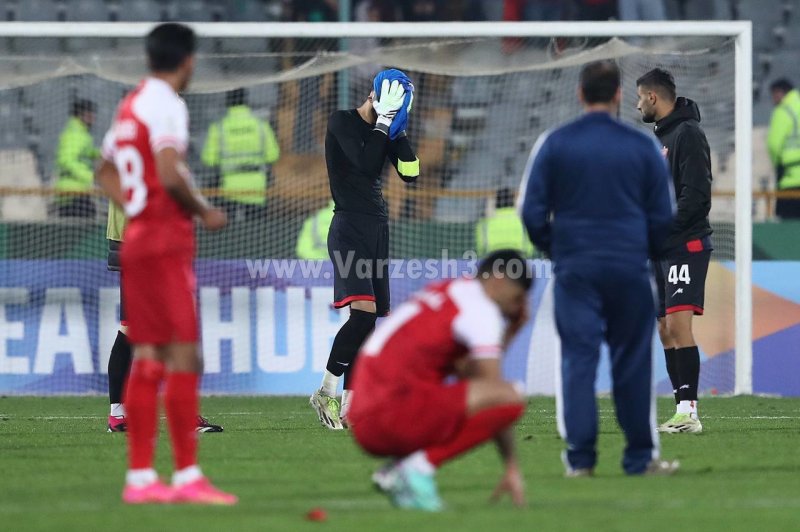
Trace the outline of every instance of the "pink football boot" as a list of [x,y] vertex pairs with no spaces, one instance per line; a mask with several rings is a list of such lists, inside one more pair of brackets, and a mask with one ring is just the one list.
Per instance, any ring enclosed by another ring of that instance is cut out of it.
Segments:
[[236,505],[239,499],[235,495],[224,492],[215,488],[207,478],[203,477],[190,483],[174,488],[174,497],[173,502],[182,503],[208,505]]
[[167,504],[173,502],[174,496],[174,489],[158,480],[156,481],[144,487],[138,487],[130,485],[125,486],[122,497],[124,503],[129,504]]

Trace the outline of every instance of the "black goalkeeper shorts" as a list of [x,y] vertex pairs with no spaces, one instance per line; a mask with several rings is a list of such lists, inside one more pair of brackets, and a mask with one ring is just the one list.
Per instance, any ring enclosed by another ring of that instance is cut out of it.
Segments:
[[683,311],[692,311],[696,315],[702,315],[704,311],[704,301],[705,283],[712,249],[709,236],[702,239],[690,241],[680,248],[668,252],[663,259],[654,264],[655,279],[659,302],[658,314],[660,318],[672,313]]
[[337,212],[332,219],[327,241],[329,255],[333,263],[334,273],[334,308],[341,308],[355,301],[375,301],[378,317],[389,314],[390,304],[389,275],[388,255],[389,251],[389,230],[387,221],[374,216]]

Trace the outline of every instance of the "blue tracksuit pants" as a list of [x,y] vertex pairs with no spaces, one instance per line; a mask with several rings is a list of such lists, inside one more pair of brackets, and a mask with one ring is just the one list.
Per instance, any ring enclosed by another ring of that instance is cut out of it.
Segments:
[[571,469],[593,468],[597,459],[596,447],[598,428],[595,382],[602,341],[606,340],[610,351],[614,401],[618,421],[628,441],[621,464],[627,474],[642,473],[650,460],[658,457],[659,442],[655,427],[655,407],[652,385],[652,354],[651,345],[656,315],[650,275],[645,267],[637,268],[626,265],[594,264],[559,266],[555,279],[554,293],[556,322],[562,345],[560,393],[558,400],[559,430],[567,443],[566,462]]

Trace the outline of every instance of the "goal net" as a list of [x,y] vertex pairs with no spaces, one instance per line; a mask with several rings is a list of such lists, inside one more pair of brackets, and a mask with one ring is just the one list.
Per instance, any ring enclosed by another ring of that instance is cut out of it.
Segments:
[[[713,155],[714,191],[712,214],[714,253],[706,287],[707,318],[698,319],[696,333],[703,356],[701,393],[749,392],[737,383],[737,356],[750,354],[736,343],[736,270],[743,266],[737,259],[736,176],[749,171],[737,166],[735,108],[749,103],[749,94],[736,96],[738,26],[712,35],[681,35],[682,26],[672,26],[674,36],[651,37],[651,25],[632,36],[623,24],[580,35],[563,25],[523,24],[515,35],[493,35],[483,23],[437,33],[436,25],[394,34],[392,25],[343,25],[314,34],[315,25],[224,25],[197,25],[200,43],[195,79],[185,95],[191,122],[190,164],[198,186],[229,210],[230,227],[217,234],[198,231],[198,294],[205,365],[204,392],[240,394],[305,394],[317,387],[334,336],[348,312],[332,310],[332,263],[294,260],[308,255],[297,246],[305,229],[324,250],[326,210],[330,199],[324,157],[325,121],[332,110],[360,105],[368,95],[375,72],[390,66],[405,70],[417,88],[408,133],[421,161],[422,173],[417,183],[405,185],[387,164],[382,187],[390,210],[392,303],[394,307],[427,282],[474,268],[480,220],[503,206],[516,193],[530,149],[539,134],[581,114],[576,94],[578,71],[589,60],[616,59],[623,72],[622,120],[647,132],[636,108],[635,79],[653,67],[665,67],[675,74],[679,94],[697,101]],[[0,38],[0,394],[104,393],[109,353],[119,325],[119,274],[107,270],[106,202],[94,189],[64,191],[58,180],[93,164],[90,154],[76,145],[75,124],[91,101],[96,108],[89,134],[96,147],[110,123],[117,103],[146,73],[141,38],[148,28],[128,25],[79,25],[62,34],[52,25],[45,34],[34,24]],[[553,394],[555,352],[560,348],[553,321],[548,263],[536,262],[539,278],[530,300],[535,318],[509,348],[505,369],[532,394]],[[246,155],[208,131],[244,104],[263,126],[258,140]],[[226,172],[242,167],[244,156],[248,172],[266,176],[243,189],[226,188]],[[661,356],[655,363],[660,393],[670,393]],[[608,369],[600,369],[598,390],[609,388]],[[273,133],[279,152],[267,146]],[[748,372],[748,359],[738,362]]]

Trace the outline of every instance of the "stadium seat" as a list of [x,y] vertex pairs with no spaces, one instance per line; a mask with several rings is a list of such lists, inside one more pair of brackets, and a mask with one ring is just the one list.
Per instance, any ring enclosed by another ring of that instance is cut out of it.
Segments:
[[262,0],[250,0],[248,1],[232,1],[226,2],[226,11],[225,16],[226,20],[237,22],[262,22],[274,18],[270,16],[269,5]]
[[452,102],[457,105],[487,105],[493,100],[492,80],[487,76],[483,77],[459,77],[455,79],[452,85]]
[[280,205],[280,211],[286,214],[301,214],[309,211],[312,204],[318,204],[319,200],[330,198],[327,173],[324,158],[314,155],[285,153],[273,166],[273,183],[271,187],[275,199]]
[[116,20],[123,22],[155,22],[165,20],[166,16],[164,5],[157,0],[125,0],[116,2],[112,7]]
[[211,2],[203,0],[180,0],[171,2],[167,6],[167,15],[170,20],[184,21],[189,22],[210,22],[223,20],[224,14],[224,9],[223,2]]
[[64,20],[68,21],[99,22],[110,20],[110,12],[108,3],[103,0],[65,0],[64,15]]
[[56,0],[18,0],[17,2],[9,3],[9,7],[13,10],[15,21],[56,21],[60,20],[63,13],[61,9],[61,3]]
[[[505,172],[504,158],[482,152],[477,149],[468,151],[464,157],[457,163],[454,175],[447,187],[452,190],[483,190],[494,191],[499,185],[502,177]],[[486,207],[486,198],[476,198],[442,197],[437,200],[436,215],[437,220],[445,222],[467,222],[474,221],[480,218]],[[493,191],[487,195],[493,197]]]
[[[41,186],[36,167],[36,161],[32,152],[26,149],[19,149],[15,150],[0,150],[0,187],[25,188],[32,188]],[[4,220],[25,221],[40,221],[47,219],[47,202],[43,196],[29,195],[15,196],[3,194],[0,198],[0,219]]]
[[24,127],[24,117],[20,110],[20,93],[18,89],[4,90],[0,92],[0,122],[3,126],[0,129],[0,148],[5,149],[16,149],[26,147],[28,143],[28,137]]

